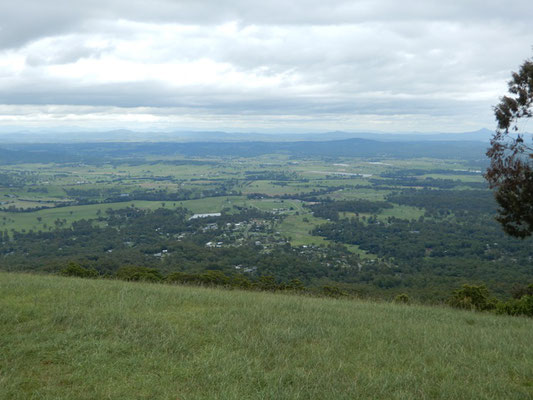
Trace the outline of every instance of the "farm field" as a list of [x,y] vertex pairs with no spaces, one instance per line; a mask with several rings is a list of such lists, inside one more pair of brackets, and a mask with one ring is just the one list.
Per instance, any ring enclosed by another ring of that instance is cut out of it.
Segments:
[[[99,211],[104,212],[107,208],[115,209],[127,203],[129,192],[140,189],[168,191],[179,194],[180,188],[185,189],[209,187],[229,180],[242,196],[212,196],[190,200],[180,200],[177,205],[184,206],[194,213],[220,212],[223,208],[234,205],[255,207],[262,210],[269,210],[287,207],[294,213],[306,213],[300,202],[280,199],[275,197],[327,189],[327,194],[323,195],[337,200],[350,199],[382,200],[390,191],[376,190],[369,187],[349,188],[357,186],[368,186],[368,180],[357,176],[344,176],[341,180],[335,173],[343,173],[376,175],[388,168],[395,168],[390,159],[380,163],[372,163],[361,160],[342,160],[350,163],[329,163],[316,160],[310,161],[291,162],[276,155],[255,160],[244,159],[230,160],[195,160],[191,165],[187,165],[187,160],[179,160],[183,165],[170,165],[163,163],[173,160],[153,160],[145,164],[112,166],[107,164],[96,166],[87,165],[27,164],[0,166],[0,174],[20,176],[23,181],[22,185],[0,187],[0,229],[11,231],[47,230],[58,219],[66,221],[64,226],[69,226],[73,221],[96,218]],[[414,218],[420,216],[421,210],[403,207],[382,212],[383,217]],[[76,205],[76,197],[68,193],[72,191],[96,192],[98,204]],[[152,201],[134,200],[133,204],[139,208],[154,209],[163,205],[161,200]],[[483,181],[481,176],[450,176],[461,182]],[[286,182],[275,181],[276,174],[285,174],[288,170],[292,175]],[[120,202],[105,201],[107,193],[118,194]],[[308,170],[323,170],[334,175],[311,174],[306,178]],[[246,199],[249,194],[260,194],[274,199]],[[414,162],[397,164],[412,166],[428,165],[423,161]],[[439,166],[456,167],[457,163],[446,164],[442,161],[434,160]],[[176,201],[166,201],[164,207],[176,207]],[[26,213],[9,211],[14,208],[33,211]],[[202,161],[215,164],[214,166],[196,165]],[[263,176],[255,176],[249,170],[260,171]],[[303,236],[308,236],[305,229],[301,229]],[[272,179],[268,178],[268,173],[273,174]]]
[[113,156],[121,145],[113,145],[108,155],[64,162],[0,163],[0,268],[10,270],[37,270],[57,272],[71,261],[104,274],[112,274],[124,264],[154,268],[165,272],[219,270],[227,274],[242,273],[255,280],[267,275],[285,283],[296,278],[308,286],[332,285],[363,295],[390,298],[404,292],[422,301],[442,302],[452,290],[465,283],[486,284],[499,297],[508,299],[515,287],[530,282],[533,272],[529,242],[506,237],[495,221],[496,205],[483,179],[481,162],[475,158],[384,157],[300,155],[280,153],[262,154],[252,157],[245,154],[189,156],[137,152],[132,156]]

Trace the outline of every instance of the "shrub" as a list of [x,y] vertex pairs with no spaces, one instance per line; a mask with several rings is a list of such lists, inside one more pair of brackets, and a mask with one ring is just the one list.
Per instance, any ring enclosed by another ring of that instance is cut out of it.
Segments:
[[300,291],[305,290],[304,284],[298,279],[293,279],[286,285],[286,289],[296,291]]
[[533,317],[533,296],[528,295],[524,295],[519,299],[512,299],[506,302],[501,302],[497,305],[496,312],[502,314],[506,314],[515,316],[517,315],[521,315]]
[[115,277],[122,280],[131,281],[145,281],[154,282],[161,281],[163,278],[159,271],[155,269],[151,268],[136,266],[125,266],[118,269],[115,275]]
[[209,270],[199,275],[199,282],[204,285],[213,286],[227,286],[230,282],[230,278],[220,271]]
[[452,297],[448,300],[448,304],[453,307],[480,311],[491,310],[495,308],[497,302],[489,297],[489,292],[485,285],[472,285],[464,284],[461,289],[454,290]]
[[321,288],[321,294],[325,296],[330,297],[338,298],[344,296],[348,295],[347,294],[339,288],[335,286],[332,286],[326,285]]
[[180,272],[175,272],[168,275],[165,280],[170,283],[197,283],[198,281],[198,275],[196,274],[192,274]]
[[238,288],[245,289],[250,289],[252,286],[252,282],[245,276],[241,274],[237,274],[232,277],[231,285]]
[[261,276],[258,281],[256,285],[260,290],[272,291],[279,290],[280,288],[275,279],[273,276]]
[[68,276],[84,278],[95,278],[99,275],[97,271],[93,269],[88,269],[83,267],[78,264],[73,262],[69,262],[69,264],[65,268],[60,271],[60,274],[64,276]]
[[408,295],[404,293],[401,293],[396,296],[394,300],[397,303],[408,304],[410,300]]

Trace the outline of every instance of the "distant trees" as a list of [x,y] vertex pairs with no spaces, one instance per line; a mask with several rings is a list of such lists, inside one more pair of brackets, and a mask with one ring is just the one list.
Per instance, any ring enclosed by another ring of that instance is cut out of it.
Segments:
[[522,238],[532,235],[533,229],[533,149],[521,132],[519,126],[520,121],[531,118],[533,114],[533,59],[524,61],[518,72],[514,72],[508,84],[509,88],[509,95],[503,96],[494,111],[498,126],[496,131],[491,141],[491,146],[487,152],[491,162],[485,176],[491,187],[496,190],[495,198],[500,206],[498,220],[502,225],[505,232],[513,236]]

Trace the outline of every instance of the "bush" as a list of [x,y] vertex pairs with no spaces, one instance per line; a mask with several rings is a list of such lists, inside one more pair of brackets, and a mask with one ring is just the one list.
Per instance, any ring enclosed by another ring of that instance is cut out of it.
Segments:
[[261,276],[255,286],[261,290],[269,291],[273,291],[281,289],[281,288],[277,283],[274,277],[272,276]]
[[97,271],[93,269],[89,269],[85,268],[74,262],[70,262],[65,268],[60,271],[60,274],[64,276],[68,276],[84,278],[95,278],[99,275]]
[[496,312],[502,314],[506,314],[515,316],[517,315],[521,315],[533,317],[533,296],[526,295],[518,299],[513,299],[506,302],[501,302],[497,305]]
[[347,294],[339,288],[335,286],[332,286],[326,285],[321,288],[321,294],[325,296],[330,297],[338,298],[344,296],[348,295]]
[[454,290],[452,297],[448,300],[448,304],[452,306],[452,307],[480,311],[492,310],[496,307],[497,301],[489,297],[489,292],[485,285],[472,285],[464,284],[461,289]]
[[198,281],[198,275],[196,274],[192,274],[180,272],[175,272],[168,275],[165,280],[169,283],[197,283]]
[[396,296],[394,300],[397,303],[408,304],[410,300],[408,295],[404,293],[401,293]]
[[286,289],[289,290],[297,291],[301,291],[305,290],[305,287],[303,283],[298,279],[293,279],[286,285]]
[[125,266],[118,269],[115,275],[115,277],[122,280],[131,281],[140,281],[157,282],[162,280],[163,278],[159,271],[155,269],[151,268],[136,266]]
[[209,270],[199,275],[199,282],[204,285],[211,286],[227,286],[230,282],[230,278],[220,271]]
[[250,289],[252,286],[252,282],[245,276],[241,274],[237,274],[232,277],[231,285],[238,288],[245,289]]

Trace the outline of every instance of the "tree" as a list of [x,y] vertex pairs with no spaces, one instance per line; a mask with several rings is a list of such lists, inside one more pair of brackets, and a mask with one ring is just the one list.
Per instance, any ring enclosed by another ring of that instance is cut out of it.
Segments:
[[463,284],[461,289],[454,290],[452,297],[448,300],[448,304],[453,307],[473,310],[484,311],[493,309],[496,305],[496,301],[490,298],[489,292],[485,285],[479,285],[481,286],[473,285]]
[[505,232],[516,237],[524,238],[533,234],[533,148],[526,142],[531,140],[524,137],[520,124],[533,116],[533,59],[525,61],[520,67],[519,71],[512,74],[512,78],[508,83],[508,95],[501,98],[499,104],[493,108],[497,122],[497,128],[491,140],[491,146],[486,154],[490,159],[490,164],[485,176],[491,188],[496,190],[495,197],[500,207],[497,219],[502,225]]

